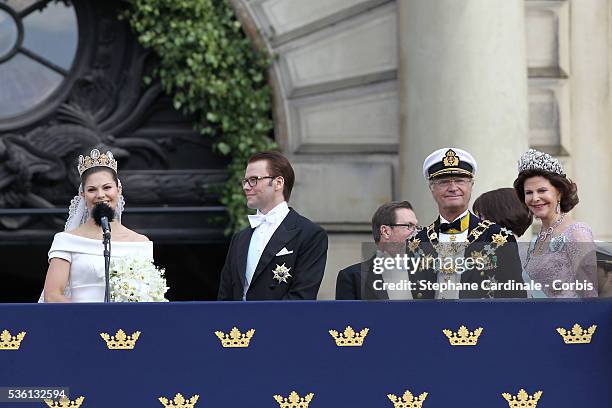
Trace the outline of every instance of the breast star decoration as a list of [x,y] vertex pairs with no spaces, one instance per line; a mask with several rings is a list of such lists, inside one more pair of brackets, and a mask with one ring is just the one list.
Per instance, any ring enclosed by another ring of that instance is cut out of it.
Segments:
[[282,266],[277,264],[275,269],[273,271],[274,274],[273,278],[277,280],[278,280],[279,283],[288,283],[288,279],[292,277],[292,276],[289,272],[291,268],[287,268],[283,262]]

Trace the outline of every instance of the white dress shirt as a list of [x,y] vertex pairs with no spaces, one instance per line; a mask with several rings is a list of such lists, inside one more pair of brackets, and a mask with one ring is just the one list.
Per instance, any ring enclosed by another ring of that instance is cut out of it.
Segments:
[[249,221],[252,226],[256,226],[250,241],[246,265],[245,283],[243,295],[243,300],[246,300],[246,295],[256,268],[258,263],[265,248],[275,231],[289,213],[289,207],[284,200],[265,215],[258,210],[256,216],[249,216]]
[[[450,234],[439,232],[438,235],[438,240],[440,243],[461,242],[466,242],[469,232],[469,228],[462,232],[454,234]],[[461,277],[461,273],[453,273],[449,279],[444,273],[438,271],[437,278],[437,283],[447,282],[460,283]],[[435,299],[459,299],[459,290],[447,290],[443,292],[437,291],[436,290]],[[450,223],[467,215],[469,210],[467,210],[453,220],[451,221],[446,220],[443,216],[440,215],[440,223]],[[464,253],[462,252],[455,257],[463,257]],[[451,240],[451,236],[455,236],[453,240]]]

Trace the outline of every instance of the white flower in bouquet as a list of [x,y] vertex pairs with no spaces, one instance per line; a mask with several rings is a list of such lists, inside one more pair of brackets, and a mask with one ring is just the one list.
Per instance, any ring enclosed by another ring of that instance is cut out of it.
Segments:
[[164,296],[169,288],[166,285],[165,270],[155,266],[152,261],[141,257],[120,257],[122,258],[112,258],[109,271],[110,279],[110,300],[113,302],[165,302],[169,301]]

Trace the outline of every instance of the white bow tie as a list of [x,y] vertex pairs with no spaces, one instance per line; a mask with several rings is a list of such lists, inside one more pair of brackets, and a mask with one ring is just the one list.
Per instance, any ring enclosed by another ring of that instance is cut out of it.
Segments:
[[267,222],[268,223],[274,223],[274,216],[269,216],[262,214],[258,214],[254,215],[248,215],[248,218],[251,228],[256,228],[260,225]]

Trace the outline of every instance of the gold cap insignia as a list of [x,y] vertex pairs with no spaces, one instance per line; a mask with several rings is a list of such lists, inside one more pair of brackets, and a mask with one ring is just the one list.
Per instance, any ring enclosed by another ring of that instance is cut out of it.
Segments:
[[0,335],[0,350],[17,350],[20,348],[21,342],[25,336],[27,332],[19,332],[16,336],[12,336],[8,330],[4,329]]
[[101,153],[98,149],[94,149],[90,151],[90,156],[79,155],[79,162],[77,166],[78,171],[80,176],[87,170],[94,167],[99,167],[101,166],[111,168],[117,174],[117,162],[114,158],[112,153],[109,150],[105,153]]
[[215,335],[219,338],[223,347],[226,348],[244,348],[249,347],[250,341],[254,334],[256,329],[249,329],[246,333],[242,334],[238,328],[233,327],[227,336],[224,332],[219,331],[215,331]]
[[80,395],[76,400],[72,401],[66,397],[62,397],[59,401],[55,401],[50,399],[45,399],[44,401],[48,407],[55,408],[79,408],[84,401],[84,397]]
[[575,324],[569,332],[563,328],[557,328],[557,332],[563,337],[565,344],[589,344],[596,329],[598,325],[592,325],[587,329],[583,329],[579,324]]
[[338,347],[349,346],[354,346],[361,347],[369,331],[368,327],[363,329],[358,333],[353,330],[351,326],[347,326],[343,333],[339,333],[338,331],[334,330],[329,330],[330,335],[333,337]]
[[159,397],[159,400],[165,408],[193,408],[200,397],[197,394],[186,400],[180,393],[177,393],[172,401],[164,397]]
[[478,339],[484,328],[478,328],[471,333],[466,327],[462,325],[456,333],[448,329],[444,329],[443,332],[447,337],[449,341],[452,346],[473,346],[477,345]]
[[411,392],[407,390],[401,397],[397,397],[396,395],[392,394],[387,394],[388,397],[393,403],[394,408],[421,408],[428,394],[427,392],[423,392],[416,398]]
[[279,404],[280,408],[308,408],[309,404],[312,400],[315,394],[310,393],[303,397],[299,397],[299,395],[294,391],[292,391],[289,397],[283,397],[279,395],[274,395],[273,397]]
[[100,335],[105,341],[109,350],[130,350],[134,349],[136,342],[142,332],[138,331],[134,332],[133,334],[128,336],[121,328],[116,332],[115,336],[111,336],[106,333],[100,333]]
[[502,393],[502,395],[508,402],[510,408],[536,408],[537,404],[543,393],[542,391],[538,391],[532,396],[528,395],[524,389],[521,389],[517,395],[518,396],[511,395],[508,393]]
[[449,149],[446,153],[443,160],[443,163],[445,167],[450,167],[450,166],[454,167],[458,166],[460,161],[458,156],[456,154],[452,149]]

